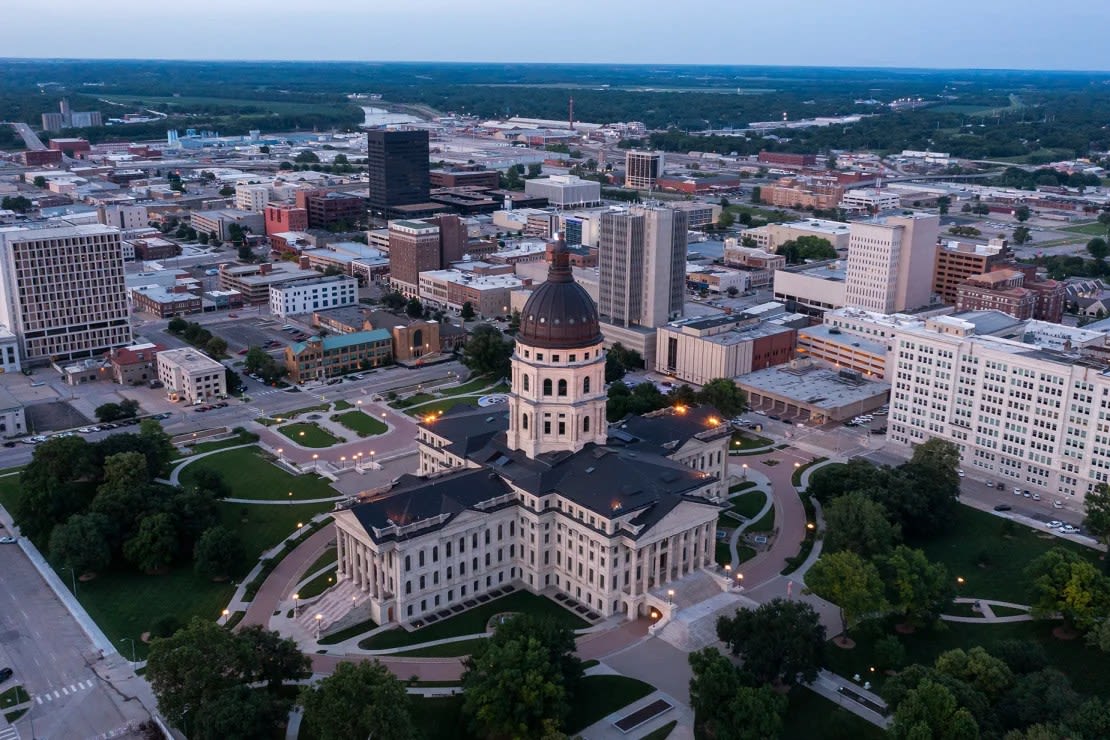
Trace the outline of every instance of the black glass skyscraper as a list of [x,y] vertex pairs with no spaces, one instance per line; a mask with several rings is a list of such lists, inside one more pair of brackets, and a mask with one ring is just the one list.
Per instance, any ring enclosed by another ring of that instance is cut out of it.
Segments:
[[389,217],[394,207],[429,202],[429,133],[423,130],[369,130],[368,137],[369,208],[372,212]]

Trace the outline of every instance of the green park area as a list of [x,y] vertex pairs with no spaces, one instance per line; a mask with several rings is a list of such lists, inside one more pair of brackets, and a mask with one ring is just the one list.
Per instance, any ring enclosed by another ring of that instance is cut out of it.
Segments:
[[333,498],[338,495],[325,479],[313,474],[294,476],[267,459],[267,455],[259,449],[251,447],[231,450],[207,456],[189,464],[181,471],[180,478],[183,485],[188,485],[194,481],[198,471],[209,470],[218,473],[233,492],[231,497],[256,500],[286,500],[295,501]]
[[296,422],[278,427],[277,431],[302,447],[313,448],[325,448],[337,444],[342,441],[313,422]]
[[1082,234],[1094,237],[1106,237],[1108,233],[1108,227],[1105,225],[1096,221],[1083,224],[1079,224],[1060,228],[1060,231]]
[[356,433],[361,437],[375,436],[385,433],[388,429],[386,424],[360,410],[356,410],[332,416],[331,420],[338,423]]
[[411,632],[398,628],[379,633],[359,643],[359,649],[379,650],[403,647],[453,637],[484,633],[489,619],[501,613],[523,613],[550,618],[570,629],[577,629],[589,626],[587,622],[554,601],[545,597],[518,590],[504,596],[474,607],[461,613]]
[[773,440],[752,433],[736,431],[732,434],[729,449],[732,454],[746,452],[753,450],[760,450],[773,446]]

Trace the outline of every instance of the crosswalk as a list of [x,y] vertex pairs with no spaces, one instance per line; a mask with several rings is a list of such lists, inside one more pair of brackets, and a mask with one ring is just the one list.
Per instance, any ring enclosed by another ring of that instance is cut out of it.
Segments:
[[18,731],[14,726],[10,726],[0,730],[0,740],[20,740],[20,736]]
[[[96,684],[92,679],[75,682],[69,685],[54,689],[49,689],[34,695],[34,699],[37,704],[49,703],[67,696],[91,689]],[[1,736],[0,740],[5,740]]]

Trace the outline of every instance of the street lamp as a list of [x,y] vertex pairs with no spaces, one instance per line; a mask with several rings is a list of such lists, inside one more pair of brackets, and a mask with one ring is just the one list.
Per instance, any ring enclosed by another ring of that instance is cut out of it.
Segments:
[[738,572],[736,575],[736,586],[739,590],[743,590],[743,574]]
[[315,615],[316,633],[316,640],[318,641],[320,638],[321,623],[323,618],[323,615],[319,613]]
[[748,465],[749,464],[746,463],[742,464],[742,478],[745,482],[747,480],[748,472]]
[[315,453],[314,453],[312,457],[313,457],[314,468],[314,472],[318,473],[318,459],[319,455]]
[[341,469],[345,469],[346,457],[347,456],[341,456],[340,460],[341,466],[340,464]]
[[668,598],[668,602],[669,604],[673,604],[674,590],[672,589],[668,589],[667,594]]
[[298,612],[299,606],[299,593],[293,593],[294,607],[294,618],[296,618]]
[[375,451],[371,449],[370,454],[370,460],[371,468],[375,467],[374,466],[374,463]]
[[120,642],[127,641],[131,643],[132,663],[137,663],[136,654],[135,642],[133,638],[125,637],[120,639]]
[[279,462],[280,462],[284,463],[283,454],[283,448],[277,448],[276,452],[277,452],[279,458]]
[[732,568],[731,564],[725,564],[724,569],[726,573],[730,578],[731,576],[731,572]]
[[225,625],[229,617],[230,613],[230,612],[228,608],[224,608],[221,613],[221,617],[223,618]]

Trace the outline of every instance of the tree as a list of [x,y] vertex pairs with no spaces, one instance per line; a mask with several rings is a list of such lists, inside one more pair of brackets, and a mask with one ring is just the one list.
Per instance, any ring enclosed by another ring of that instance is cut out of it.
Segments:
[[[1110,704],[1104,699],[1092,698],[1085,701],[1069,715],[1066,723],[1068,727],[1076,736],[1084,738],[1103,738],[1110,737]],[[1065,735],[1059,732],[1052,740]]]
[[896,635],[890,634],[875,642],[875,658],[879,667],[892,670],[900,669],[906,661],[906,650],[902,643]]
[[310,660],[300,650],[295,642],[259,625],[252,625],[238,630],[237,635],[244,659],[243,666],[243,681],[249,684],[264,684],[270,692],[279,692],[286,681],[298,680],[310,677]]
[[1040,618],[1049,618],[1058,613],[1072,626],[1082,631],[1087,630],[1106,614],[1110,606],[1110,583],[1091,562],[1074,552],[1060,547],[1055,547],[1043,554],[1029,565],[1025,573],[1031,582],[1030,589],[1033,616]]
[[936,200],[938,208],[938,212],[942,215],[948,214],[951,203],[951,197],[946,195],[941,195]]
[[247,262],[251,262],[254,260],[255,256],[252,248],[246,244],[242,244],[238,247],[237,256],[240,261]]
[[226,387],[229,394],[232,395],[237,395],[242,390],[243,386],[242,379],[238,372],[230,368],[225,368]]
[[15,196],[4,196],[0,202],[0,209],[5,210],[11,210],[20,213],[25,213],[29,211],[33,208],[33,204],[31,200],[21,195]]
[[395,311],[401,310],[405,306],[406,302],[404,297],[400,292],[392,291],[384,294],[381,299],[383,304],[389,309]]
[[300,151],[294,158],[294,162],[302,164],[306,164],[319,163],[320,161],[319,157],[312,151],[306,149]]
[[225,185],[220,188],[218,192],[220,196],[227,197],[231,196],[235,194],[235,188],[230,185]]
[[205,531],[196,543],[193,553],[195,572],[200,576],[215,579],[225,578],[237,572],[244,559],[244,551],[239,536],[225,527],[215,526]]
[[420,318],[423,314],[424,308],[419,299],[415,297],[409,299],[405,306],[405,313],[411,318]]
[[726,291],[729,296],[733,298],[740,293],[739,289],[735,286],[729,286]]
[[470,301],[466,301],[462,306],[460,313],[460,318],[464,321],[469,321],[474,319],[476,315],[473,305]]
[[513,309],[510,316],[508,330],[513,333],[519,331],[521,320],[521,315],[519,309]]
[[1110,247],[1105,239],[1101,237],[1096,237],[1087,242],[1086,248],[1089,254],[1096,260],[1101,261],[1105,259],[1110,252]]
[[188,322],[184,319],[180,317],[173,317],[168,323],[167,328],[171,333],[180,334],[188,327]]
[[196,709],[188,726],[190,731],[189,737],[199,740],[222,740],[226,738],[235,738],[243,740],[266,740],[273,737],[277,728],[287,719],[287,709],[283,709],[283,702],[278,702],[265,692],[254,690],[244,685],[238,685],[221,692]]
[[306,723],[312,727],[315,736],[321,740],[342,740],[371,737],[377,740],[406,740],[417,735],[411,718],[410,701],[404,685],[377,660],[354,663],[339,663],[334,673],[320,681],[314,688],[306,687],[301,694],[301,703],[304,707]]
[[244,360],[244,368],[249,373],[257,373],[266,365],[267,360],[271,359],[267,353],[257,346],[250,346]]
[[781,735],[783,715],[788,700],[767,686],[758,688],[751,686],[751,678],[736,667],[716,649],[707,648],[689,655],[693,676],[690,682],[691,706],[695,712],[696,737],[713,737],[716,740],[760,740]]
[[725,418],[730,418],[742,413],[748,408],[747,397],[744,391],[736,386],[735,382],[730,378],[716,378],[707,382],[698,394],[698,402],[716,408]]
[[833,499],[825,511],[826,532],[825,543],[826,551],[848,550],[868,559],[888,554],[901,538],[899,526],[889,520],[889,515],[884,507],[861,492],[854,491]]
[[726,210],[722,210],[717,222],[717,228],[724,230],[730,228],[735,222],[735,217],[731,211]]
[[987,652],[982,646],[976,646],[967,651],[956,649],[944,652],[935,660],[935,667],[937,671],[963,681],[993,700],[997,698],[1013,684],[1014,675],[1005,662]]
[[959,449],[952,443],[936,437],[916,446],[910,461],[898,469],[907,484],[889,492],[888,508],[902,525],[904,534],[927,535],[942,531],[951,525],[959,494]]
[[1032,240],[1032,232],[1027,226],[1018,226],[1013,230],[1011,237],[1013,242],[1018,245],[1023,245]]
[[552,729],[561,728],[570,710],[570,702],[582,673],[581,662],[575,657],[573,633],[551,621],[526,615],[518,615],[499,627],[493,636],[464,661],[465,670],[462,679],[464,694],[463,711],[474,732],[484,737],[540,737]]
[[1014,214],[1015,219],[1021,223],[1028,221],[1031,215],[1030,207],[1022,205],[1014,209],[1013,216]]
[[1011,688],[1000,697],[995,706],[997,721],[1004,727],[1021,727],[1036,723],[1056,722],[1068,716],[1079,706],[1081,699],[1078,693],[1073,689],[1067,676],[1052,667],[1016,677]]
[[752,189],[750,199],[753,204],[759,204],[761,201],[761,190],[760,186],[754,186]]
[[108,523],[103,516],[95,513],[74,515],[52,530],[49,542],[50,559],[59,566],[72,569],[77,574],[93,573],[104,569],[110,564],[112,553],[105,535]]
[[480,375],[492,375],[499,378],[508,376],[510,371],[510,362],[515,342],[507,338],[494,326],[483,323],[475,327],[464,346],[461,361],[471,370]]
[[207,353],[216,358],[218,358],[226,354],[228,346],[227,342],[222,337],[214,336],[205,344],[205,349]]
[[883,582],[875,565],[865,561],[853,552],[842,551],[824,554],[812,567],[806,575],[806,582],[808,589],[839,606],[843,633],[863,619],[878,614],[886,607]]
[[52,529],[75,514],[84,512],[95,493],[94,480],[98,472],[93,449],[82,437],[62,437],[51,439],[35,447],[31,461],[21,474],[19,482],[22,495],[15,499],[13,510],[14,517],[23,534],[43,546],[47,543]]
[[788,240],[779,246],[775,253],[784,256],[788,263],[795,264],[811,261],[834,259],[839,255],[830,241],[821,237],[809,235],[800,237],[794,240]]
[[959,707],[951,691],[943,685],[926,679],[909,692],[903,701],[899,703],[888,732],[896,740],[976,740],[979,736],[979,729],[974,717],[968,710]]
[[1099,483],[1095,489],[1086,495],[1084,506],[1085,515],[1084,524],[1089,532],[1102,539],[1105,544],[1110,545],[1110,486],[1104,483]]
[[742,656],[745,669],[753,675],[758,683],[780,683],[792,685],[799,681],[809,683],[816,679],[818,669],[823,666],[825,653],[825,630],[816,611],[807,603],[776,598],[753,610],[741,609],[732,617],[719,617],[717,624],[717,634],[733,654]]
[[178,539],[173,517],[165,512],[147,516],[139,520],[136,534],[124,543],[123,554],[128,560],[145,573],[156,573],[168,567],[177,555],[178,547]]
[[953,580],[944,564],[931,561],[921,550],[899,545],[882,564],[881,568],[887,587],[887,596],[892,608],[902,615],[906,623],[917,626],[924,626],[935,622],[955,597],[955,588]]

